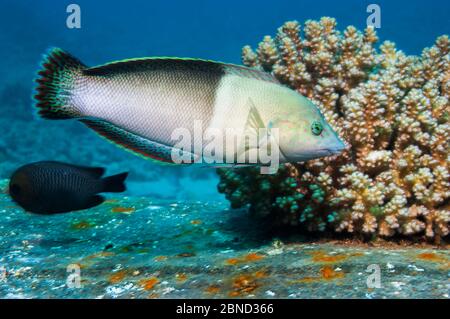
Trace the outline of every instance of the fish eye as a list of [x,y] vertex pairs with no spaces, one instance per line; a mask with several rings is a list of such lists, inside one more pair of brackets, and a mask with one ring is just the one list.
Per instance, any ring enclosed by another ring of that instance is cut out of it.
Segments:
[[13,195],[19,195],[21,191],[20,185],[19,187],[17,184],[14,184],[10,186],[10,193]]
[[320,135],[322,133],[323,129],[323,128],[322,124],[318,121],[313,121],[313,123],[311,125],[311,130],[314,135]]

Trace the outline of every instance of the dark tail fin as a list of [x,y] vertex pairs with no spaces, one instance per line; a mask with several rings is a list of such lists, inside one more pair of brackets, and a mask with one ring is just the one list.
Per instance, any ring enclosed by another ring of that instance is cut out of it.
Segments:
[[104,178],[103,179],[104,186],[103,191],[106,192],[122,192],[126,190],[126,186],[125,186],[124,182],[128,175],[128,172],[127,172],[115,175]]
[[39,110],[39,115],[44,118],[53,119],[64,119],[76,117],[79,115],[71,102],[72,93],[76,83],[77,78],[85,67],[79,60],[69,54],[58,48],[52,48],[44,58],[41,69],[38,73],[38,78],[35,80],[38,85],[36,89],[37,93],[35,96],[36,102],[36,106]]

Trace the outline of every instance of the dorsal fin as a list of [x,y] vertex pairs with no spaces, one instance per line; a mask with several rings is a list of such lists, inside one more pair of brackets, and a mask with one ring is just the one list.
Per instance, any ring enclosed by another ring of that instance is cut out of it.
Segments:
[[129,59],[111,62],[106,64],[89,68],[84,70],[82,74],[93,76],[106,76],[114,74],[133,73],[137,72],[175,70],[190,72],[194,71],[197,72],[205,72],[211,74],[224,74],[222,64],[213,61],[196,59],[178,58],[155,57],[153,58],[143,58]]
[[[96,119],[82,119],[80,121],[93,130],[101,136],[121,147],[137,155],[147,159],[156,161],[161,164],[162,163],[176,165],[172,160],[171,154],[173,149],[172,147],[159,143],[148,140],[105,121]],[[192,153],[183,152],[193,158],[195,157]],[[190,161],[193,163],[194,160]]]
[[103,176],[105,172],[105,168],[101,167],[92,167],[80,166],[76,166],[80,169],[86,172],[91,176],[94,178],[99,178]]
[[120,60],[93,67],[83,70],[83,74],[93,76],[107,76],[113,74],[148,71],[167,70],[173,69],[190,71],[205,72],[225,75],[227,74],[240,76],[241,77],[252,78],[279,84],[278,80],[270,74],[261,70],[244,66],[208,60],[189,58],[165,57],[147,57],[145,58],[140,58]]
[[223,64],[226,74],[236,75],[241,77],[257,79],[260,80],[277,84],[281,83],[271,74],[258,69],[237,65],[231,64]]

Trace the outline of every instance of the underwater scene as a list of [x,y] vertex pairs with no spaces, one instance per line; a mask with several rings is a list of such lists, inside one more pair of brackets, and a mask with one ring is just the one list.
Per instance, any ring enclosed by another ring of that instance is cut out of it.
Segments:
[[443,0],[389,0],[173,1],[1,0],[0,5],[0,299],[320,299],[450,299],[450,2]]

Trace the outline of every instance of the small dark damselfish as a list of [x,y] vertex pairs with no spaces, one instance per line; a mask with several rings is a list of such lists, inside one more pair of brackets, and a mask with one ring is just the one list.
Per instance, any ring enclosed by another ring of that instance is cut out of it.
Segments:
[[126,190],[124,182],[128,175],[127,172],[107,177],[103,177],[105,169],[101,167],[90,167],[78,166],[60,162],[52,161],[42,161],[25,165],[16,170],[11,177],[9,185],[9,193],[14,201],[27,211],[39,214],[54,214],[80,210],[94,207],[102,203],[106,199],[98,193],[106,192],[122,192]]

